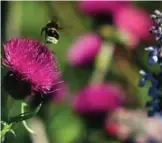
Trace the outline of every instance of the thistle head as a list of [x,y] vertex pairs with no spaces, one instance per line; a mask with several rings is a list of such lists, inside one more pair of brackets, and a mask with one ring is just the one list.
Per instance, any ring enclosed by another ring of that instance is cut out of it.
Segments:
[[73,104],[73,109],[79,113],[82,114],[105,113],[108,111],[112,111],[119,107],[123,104],[123,100],[124,94],[123,90],[115,85],[109,84],[97,84],[93,85],[90,85],[84,88],[77,92],[76,96],[74,97]]
[[[51,90],[52,86],[58,82],[59,76],[60,74],[58,70],[57,65],[52,52],[50,52],[46,46],[32,39],[26,38],[13,38],[5,43],[4,46],[4,57],[2,58],[2,62],[4,66],[5,66],[9,69],[10,73],[10,74],[5,78],[9,80],[8,83],[12,79],[13,82],[15,79],[15,84],[18,83],[22,82],[30,87],[30,93],[32,92],[36,92],[47,93]],[[19,84],[15,85],[13,86],[19,86],[17,85]],[[10,75],[10,78],[7,77]]]

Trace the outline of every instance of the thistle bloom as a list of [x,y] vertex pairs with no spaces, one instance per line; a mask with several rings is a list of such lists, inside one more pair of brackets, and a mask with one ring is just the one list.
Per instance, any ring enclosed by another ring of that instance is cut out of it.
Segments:
[[[59,74],[60,74],[57,68],[57,65],[53,56],[53,53],[49,51],[47,47],[44,45],[38,42],[31,39],[23,38],[14,38],[6,42],[4,46],[4,53],[3,64],[8,68],[10,73],[8,74],[6,78],[8,83],[12,84],[15,88],[17,87],[18,90],[22,90],[23,91],[26,87],[27,84],[28,86],[28,95],[33,92],[39,92],[45,94],[51,92],[51,87],[57,83],[59,78]],[[10,91],[12,87],[9,88],[7,84],[7,87]],[[25,88],[23,89],[19,89],[20,87]],[[26,94],[23,92],[19,92],[24,94]],[[20,95],[23,96],[28,96],[26,95]],[[16,89],[13,89],[13,91],[16,90]],[[21,84],[19,83],[23,83],[23,85]]]
[[120,11],[115,13],[114,18],[114,22],[117,27],[118,28],[123,32],[128,34],[129,38],[130,36],[128,43],[129,41],[130,48],[132,45],[132,48],[136,46],[140,40],[147,40],[149,37],[148,29],[149,29],[152,23],[148,13],[147,12],[143,10],[130,5],[125,7],[121,9],[120,10]]
[[79,65],[84,65],[89,63],[93,61],[99,50],[101,46],[101,41],[102,41],[98,35],[94,33],[89,33],[81,36],[77,39],[76,40],[73,44],[71,48],[69,49],[68,54],[68,60],[70,64],[74,66]]
[[107,111],[111,111],[119,107],[123,104],[123,91],[119,88],[114,85],[110,84],[97,84],[93,85],[90,85],[86,87],[85,87],[77,92],[73,100],[73,109],[81,114],[98,113],[106,113]]

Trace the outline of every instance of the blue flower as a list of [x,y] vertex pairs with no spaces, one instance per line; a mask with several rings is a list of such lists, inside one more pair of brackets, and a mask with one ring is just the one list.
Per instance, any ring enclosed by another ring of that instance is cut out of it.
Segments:
[[[151,98],[151,100],[146,103],[146,107],[149,108],[148,112],[148,116],[153,116],[159,114],[157,115],[162,115],[162,72],[156,74],[152,73],[146,73],[145,71],[141,70],[140,73],[142,76],[140,80],[139,81],[139,86],[142,87],[146,84],[147,81],[149,81],[151,82],[151,86],[148,90],[148,94]],[[148,63],[149,65],[158,64],[161,66],[162,66],[162,45],[160,44],[162,41],[162,14],[160,11],[156,10],[155,10],[154,14],[151,16],[155,25],[151,27],[150,32],[155,35],[155,40],[159,42],[158,45],[156,46],[150,46],[144,49],[148,52]]]

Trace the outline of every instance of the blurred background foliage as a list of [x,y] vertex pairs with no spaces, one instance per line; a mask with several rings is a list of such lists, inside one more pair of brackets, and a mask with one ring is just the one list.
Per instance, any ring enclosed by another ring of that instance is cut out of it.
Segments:
[[[70,95],[80,88],[87,84],[92,74],[94,67],[93,63],[85,67],[73,67],[68,64],[67,59],[67,52],[71,45],[75,40],[77,36],[84,34],[86,32],[92,31],[91,24],[92,26],[92,20],[88,17],[79,12],[77,5],[75,1],[66,1],[62,2],[56,1],[47,1],[49,2],[41,1],[42,2],[34,1],[36,2],[28,1],[2,1],[2,29],[2,44],[9,39],[13,37],[20,36],[31,37],[42,42],[44,39],[40,35],[40,31],[43,26],[51,19],[52,15],[56,15],[58,17],[60,24],[65,28],[61,32],[61,36],[60,40],[57,45],[50,45],[49,47],[55,54],[60,66],[62,72],[63,78],[68,87],[68,94]],[[147,54],[143,49],[153,42],[151,40],[148,42],[138,44],[137,48],[133,50],[128,49],[128,52],[126,53],[122,51],[123,60],[113,60],[110,67],[108,72],[106,74],[106,81],[115,81],[121,84],[126,90],[129,96],[126,99],[128,103],[127,105],[131,108],[133,107],[144,108],[144,104],[148,98],[147,96],[148,86],[144,88],[138,88],[138,84],[139,76],[138,70],[142,68],[143,69],[156,72],[159,70],[157,66],[149,67],[146,62]],[[54,102],[47,103],[49,104],[40,110],[39,115],[42,119],[44,124],[45,131],[48,137],[47,137],[50,143],[78,143],[84,135],[84,124],[83,120],[79,117],[72,111],[70,106],[66,102],[62,102],[58,104]],[[7,139],[7,143],[31,143],[33,138],[27,133],[22,124],[18,124],[15,128],[16,138],[9,134]],[[110,137],[103,132],[96,130],[95,129],[90,137],[92,143],[114,143],[121,142]],[[157,1],[153,2],[140,1],[142,2],[134,1],[133,4],[144,9],[150,13],[155,9],[162,9],[162,3]],[[6,107],[8,101],[6,101],[6,94],[2,89],[2,119],[6,118],[5,117],[6,110],[12,106]],[[15,115],[20,112],[20,103],[16,102],[12,113]],[[2,67],[2,81],[4,76],[6,73],[6,69]],[[30,124],[33,129],[36,129],[36,124]],[[127,57],[130,52],[131,60]],[[45,143],[40,140],[40,143]]]

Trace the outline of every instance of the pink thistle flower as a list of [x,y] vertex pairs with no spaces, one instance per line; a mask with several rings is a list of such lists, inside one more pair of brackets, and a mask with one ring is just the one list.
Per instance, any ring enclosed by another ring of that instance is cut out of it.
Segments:
[[113,13],[120,10],[120,8],[125,6],[125,5],[129,4],[129,2],[123,1],[117,1],[119,2],[115,1],[80,1],[79,3],[79,7],[80,11],[84,13],[85,14],[90,15],[94,16],[92,15],[101,14],[106,14]]
[[81,114],[98,113],[106,113],[107,111],[111,111],[119,107],[123,104],[123,91],[118,87],[114,85],[110,84],[96,84],[94,85],[90,85],[78,91],[75,96],[72,103],[73,109]]
[[[51,92],[51,90],[52,86],[58,82],[59,76],[60,74],[58,70],[57,65],[53,56],[53,53],[49,51],[47,47],[37,41],[31,40],[33,39],[21,38],[14,38],[8,41],[7,41],[5,45],[4,46],[4,54],[3,63],[11,72],[10,77],[12,77],[12,81],[15,82],[19,83],[20,82],[24,82],[31,86],[31,92],[35,92],[46,93]],[[8,80],[11,79],[8,76]]]
[[149,15],[145,10],[138,8],[135,7],[131,5],[128,5],[128,6],[121,9],[120,10],[120,11],[115,13],[114,18],[114,22],[117,27],[118,28],[123,32],[125,32],[130,37],[128,43],[134,47],[138,44],[140,40],[147,40],[149,38],[149,34],[148,30],[150,27],[152,23],[151,19]]
[[68,60],[70,64],[74,66],[79,65],[84,65],[92,62],[97,54],[101,46],[101,43],[102,41],[98,35],[94,33],[89,33],[79,37],[73,44],[71,48],[69,49],[68,54]]

